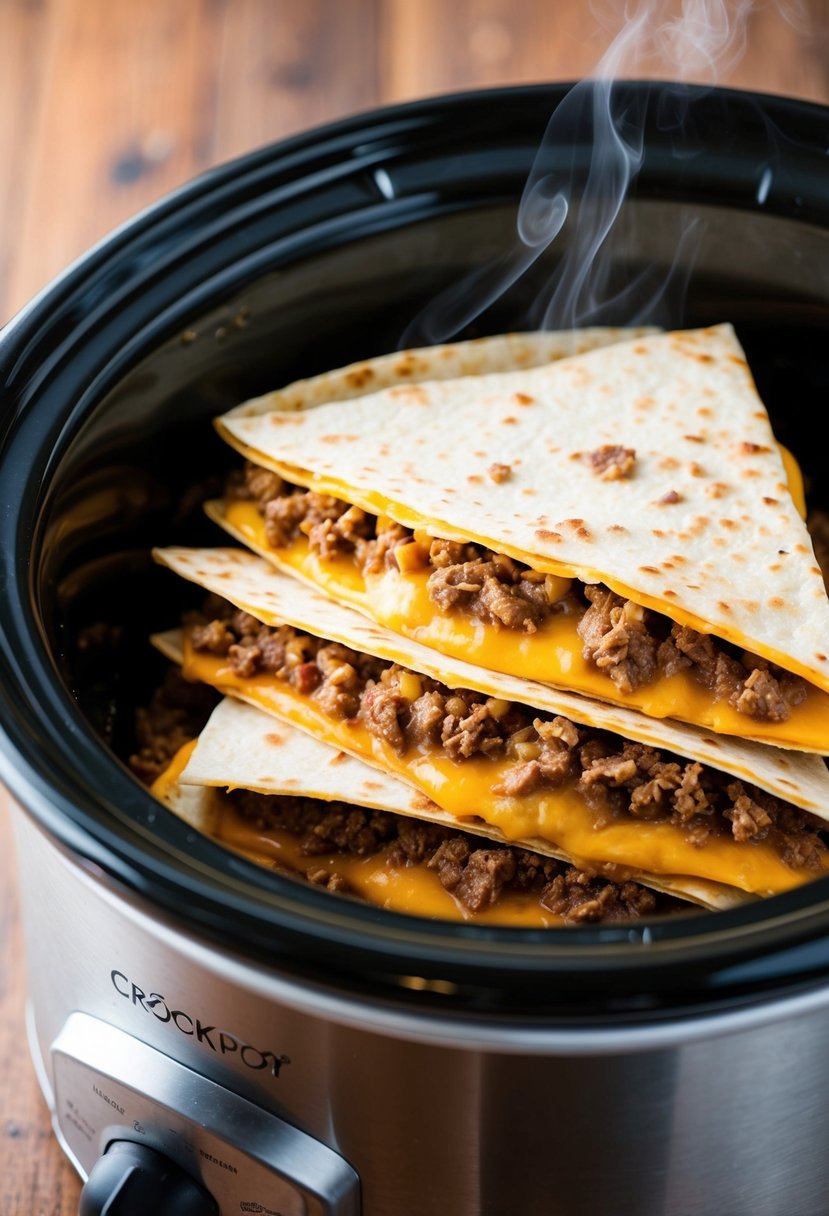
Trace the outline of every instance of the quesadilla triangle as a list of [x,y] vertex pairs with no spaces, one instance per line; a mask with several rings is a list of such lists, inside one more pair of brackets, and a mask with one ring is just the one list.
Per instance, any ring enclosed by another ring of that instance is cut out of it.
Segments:
[[474,813],[510,841],[543,840],[586,869],[623,865],[642,873],[697,877],[762,896],[791,887],[826,871],[829,853],[818,833],[829,818],[829,772],[820,758],[716,736],[679,723],[654,720],[622,707],[592,701],[546,685],[493,672],[447,657],[384,629],[243,550],[156,550],[156,560],[230,604],[208,609],[201,623],[188,623],[183,636],[183,675],[245,700],[325,742],[409,783],[457,820]]
[[205,834],[255,860],[299,874],[336,891],[355,894],[375,904],[418,915],[505,924],[546,926],[568,922],[629,919],[683,909],[681,904],[655,898],[653,892],[670,895],[710,909],[733,907],[747,899],[740,891],[704,881],[620,871],[615,880],[569,869],[571,860],[545,843],[522,842],[519,849],[471,816],[462,823],[441,810],[413,788],[236,699],[227,698],[218,705],[197,740],[185,746],[152,789],[174,811]]
[[802,485],[792,459],[782,456],[733,330],[724,324],[711,329],[642,337],[527,370],[420,383],[302,409],[301,393],[241,406],[217,421],[219,433],[256,465],[210,512],[227,530],[281,567],[386,625],[443,653],[634,708],[650,716],[676,718],[718,732],[819,753],[829,752],[829,601],[802,516]]

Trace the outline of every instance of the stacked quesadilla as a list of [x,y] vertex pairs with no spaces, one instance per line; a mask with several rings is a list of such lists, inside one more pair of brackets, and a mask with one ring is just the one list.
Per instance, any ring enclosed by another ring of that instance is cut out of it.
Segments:
[[[347,756],[334,790],[303,794],[365,807],[365,782],[385,782],[381,810],[487,837],[490,855],[519,848],[607,884],[637,883],[714,908],[781,891],[822,873],[829,861],[821,830],[829,814],[829,602],[805,525],[802,482],[795,462],[777,443],[733,330],[722,326],[695,332],[607,331],[500,338],[380,359],[308,381],[244,404],[216,422],[220,433],[248,462],[208,511],[245,549],[159,550],[156,558],[215,597],[171,642],[187,678],[205,681],[330,755]],[[183,766],[176,785],[244,786],[267,798],[286,795],[262,789],[264,756],[247,756],[240,719],[236,749],[250,773]],[[296,766],[328,771],[296,746]],[[215,731],[193,755],[215,752]]]

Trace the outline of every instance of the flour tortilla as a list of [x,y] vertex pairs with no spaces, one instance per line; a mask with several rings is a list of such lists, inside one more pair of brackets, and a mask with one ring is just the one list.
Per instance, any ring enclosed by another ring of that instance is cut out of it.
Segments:
[[233,416],[248,417],[279,411],[304,410],[333,401],[345,401],[391,387],[534,368],[611,344],[661,332],[653,327],[594,327],[575,330],[503,334],[457,343],[400,351],[353,363],[345,367],[328,371],[250,400],[232,411]]
[[654,720],[626,708],[589,700],[546,685],[497,673],[445,656],[379,626],[314,589],[279,572],[267,562],[242,549],[191,549],[176,547],[153,551],[156,559],[178,575],[226,599],[270,626],[287,624],[321,638],[336,641],[356,651],[371,654],[433,678],[451,687],[472,689],[487,695],[520,703],[683,756],[734,775],[829,821],[829,771],[821,758],[710,733],[671,720]]
[[[807,531],[789,492],[782,458],[738,340],[729,324],[708,329],[644,335],[540,366],[389,387],[346,400],[336,399],[338,373],[307,396],[302,384],[240,406],[216,421],[221,436],[247,456],[296,482],[336,494],[367,509],[443,537],[480,542],[540,569],[606,585],[646,606],[747,649],[829,691],[829,601]],[[604,445],[619,445],[636,452],[633,476],[607,480],[594,473],[588,454]],[[495,483],[486,473],[494,463],[510,466],[507,480]]]
[[[456,830],[461,830],[504,845],[512,844],[499,831],[474,820],[459,822],[411,787],[288,725],[241,701],[228,697],[219,703],[197,741],[196,746],[178,780],[165,788],[164,798],[171,809],[207,835],[215,834],[221,809],[220,789],[242,788],[269,795],[304,796],[393,812]],[[630,872],[631,879],[662,893],[670,894],[709,909],[725,909],[745,903],[751,898],[735,888],[699,879]],[[543,840],[522,841],[520,846],[570,864],[572,859]],[[175,651],[175,642],[169,634],[161,646],[170,657]]]

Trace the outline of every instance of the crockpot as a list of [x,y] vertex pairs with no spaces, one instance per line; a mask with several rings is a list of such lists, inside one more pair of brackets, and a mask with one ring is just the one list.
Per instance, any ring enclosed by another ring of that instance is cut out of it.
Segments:
[[[0,772],[12,795],[28,956],[30,1045],[61,1143],[86,1181],[81,1212],[417,1216],[527,1213],[632,1216],[826,1216],[829,1174],[829,878],[728,913],[697,913],[623,926],[525,930],[408,918],[299,884],[225,851],[162,808],[125,768],[133,710],[160,676],[146,634],[176,623],[180,593],[147,557],[151,544],[211,541],[210,525],[180,507],[187,488],[226,467],[208,419],[234,403],[293,379],[397,347],[449,288],[514,254],[517,204],[544,132],[568,87],[544,86],[454,96],[371,113],[271,146],[204,175],[115,232],[55,282],[1,331],[0,515]],[[621,84],[613,96],[643,124],[644,158],[601,256],[618,305],[580,320],[630,320],[643,271],[683,285],[635,316],[677,326],[734,321],[780,438],[800,457],[814,503],[825,493],[822,419],[829,382],[829,112],[807,103],[721,90],[677,92],[669,85]],[[458,337],[527,327],[574,232],[570,223],[542,258]],[[550,168],[571,175],[575,202],[592,155],[589,122],[546,144]],[[100,622],[119,629],[103,659],[78,644]]]

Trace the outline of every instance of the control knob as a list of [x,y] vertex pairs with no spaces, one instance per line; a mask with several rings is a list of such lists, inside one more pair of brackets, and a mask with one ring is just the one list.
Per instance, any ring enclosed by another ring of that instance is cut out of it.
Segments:
[[202,1186],[173,1161],[155,1149],[127,1140],[117,1140],[110,1143],[105,1152],[93,1166],[80,1198],[79,1216],[165,1216],[219,1216],[219,1209],[214,1199]]

